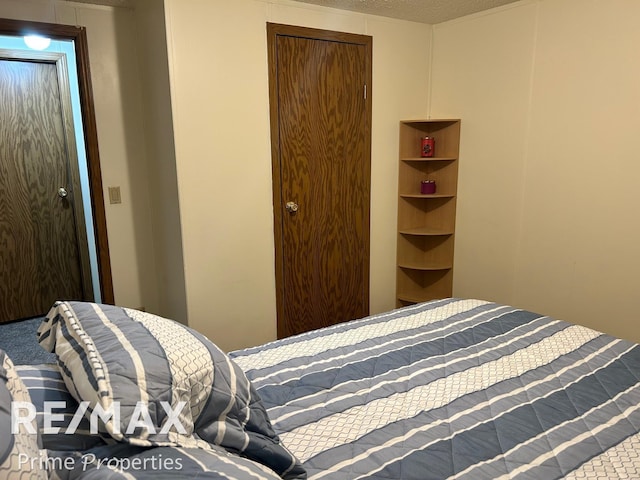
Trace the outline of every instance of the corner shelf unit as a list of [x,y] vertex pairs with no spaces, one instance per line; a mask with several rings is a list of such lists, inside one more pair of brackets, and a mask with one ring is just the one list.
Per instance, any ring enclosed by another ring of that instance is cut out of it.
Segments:
[[[440,119],[436,120],[415,120],[401,121],[399,129],[399,183],[396,299],[397,307],[452,296],[455,224],[460,124],[459,119]],[[435,139],[434,157],[420,157],[421,139],[427,135]],[[436,184],[436,194],[420,194],[421,180],[434,180]]]

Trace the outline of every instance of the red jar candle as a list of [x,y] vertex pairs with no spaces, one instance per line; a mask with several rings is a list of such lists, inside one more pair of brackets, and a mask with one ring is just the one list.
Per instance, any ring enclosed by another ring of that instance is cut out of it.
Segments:
[[435,145],[435,141],[433,137],[426,136],[421,139],[421,157],[432,157],[434,154]]

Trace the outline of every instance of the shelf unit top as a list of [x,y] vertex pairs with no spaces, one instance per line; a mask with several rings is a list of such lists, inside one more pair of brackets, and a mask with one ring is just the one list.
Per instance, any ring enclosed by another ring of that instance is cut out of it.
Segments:
[[415,123],[451,123],[460,122],[460,119],[450,118],[442,118],[438,119],[420,119],[402,120],[399,122],[408,124]]

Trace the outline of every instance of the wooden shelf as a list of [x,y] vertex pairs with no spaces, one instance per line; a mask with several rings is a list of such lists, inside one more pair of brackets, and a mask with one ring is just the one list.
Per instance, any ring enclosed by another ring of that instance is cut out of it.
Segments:
[[450,297],[453,269],[439,270],[415,270],[398,268],[398,285],[396,297],[399,302],[400,298],[413,303],[417,303],[440,298]]
[[407,158],[402,158],[399,160],[406,162],[452,162],[458,159],[454,157],[409,157]]
[[[398,306],[452,296],[455,225],[460,127],[460,120],[453,119],[435,120],[412,120],[400,122],[399,137],[399,180],[397,264],[396,297]],[[421,139],[427,135],[435,139],[435,157],[420,157]],[[436,184],[436,194],[420,194],[420,185],[423,180],[433,180]]]
[[429,297],[406,294],[399,293],[397,296],[398,301],[403,302],[409,304],[415,304],[427,301],[437,299],[435,298],[429,298]]
[[412,270],[427,271],[444,270],[448,270],[453,268],[453,264],[423,264],[415,263],[413,264],[403,263],[398,265],[399,269],[400,268]]
[[438,229],[426,226],[427,227],[421,227],[409,229],[403,229],[399,230],[399,233],[404,235],[427,236],[446,236],[454,234],[454,229]]
[[438,193],[434,194],[400,194],[400,197],[405,198],[420,198],[424,199],[435,198],[452,198],[456,196],[457,195],[451,194],[443,194]]

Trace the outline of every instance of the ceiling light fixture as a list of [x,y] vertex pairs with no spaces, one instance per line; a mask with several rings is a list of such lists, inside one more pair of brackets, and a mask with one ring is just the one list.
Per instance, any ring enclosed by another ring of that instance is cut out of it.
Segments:
[[30,48],[36,50],[44,50],[50,46],[51,40],[50,38],[44,37],[40,35],[27,35],[23,37],[23,38],[26,45]]

